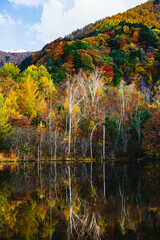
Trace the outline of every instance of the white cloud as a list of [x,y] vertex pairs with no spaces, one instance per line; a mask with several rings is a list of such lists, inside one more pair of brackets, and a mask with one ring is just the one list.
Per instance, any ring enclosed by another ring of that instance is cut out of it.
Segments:
[[13,4],[18,5],[33,6],[37,6],[42,4],[46,1],[44,0],[8,0]]
[[20,20],[15,20],[11,18],[8,14],[4,14],[0,13],[0,25],[6,25],[13,26],[20,23]]
[[[43,4],[41,17],[40,22],[29,27],[31,32],[36,32],[38,40],[42,40],[45,43],[52,41],[57,38],[61,36],[62,37],[70,33],[78,28],[81,28],[90,23],[94,23],[95,21],[103,18],[107,16],[110,16],[119,12],[122,12],[128,9],[128,7],[132,7],[146,1],[144,0],[133,0],[128,2],[127,0],[74,0],[74,4],[72,8],[66,10],[62,0],[46,0]],[[16,1],[21,1],[19,0],[13,0]],[[32,2],[37,1],[35,0]],[[20,0],[23,1],[25,0]]]
[[6,19],[4,15],[2,14],[0,14],[0,25],[5,25],[6,23]]
[[23,49],[15,50],[9,49],[11,50],[4,50],[5,52],[12,53],[18,53],[27,52],[27,51]]
[[70,33],[78,28],[84,27],[85,25],[96,21],[107,16],[124,10],[124,4],[120,0],[117,4],[117,0],[112,0],[112,4],[109,4],[110,0],[74,0],[74,6],[70,9],[66,11],[63,4],[58,0],[47,0],[43,5],[43,10],[41,18],[40,23],[35,24],[31,29],[37,32],[37,38],[44,41],[45,43],[53,40],[58,37],[63,36],[62,37]]

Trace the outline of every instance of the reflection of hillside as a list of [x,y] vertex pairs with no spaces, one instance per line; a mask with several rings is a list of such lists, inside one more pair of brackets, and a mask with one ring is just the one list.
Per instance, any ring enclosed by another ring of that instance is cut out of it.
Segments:
[[[39,165],[33,164],[25,164],[22,163],[12,170],[9,166],[0,172],[1,181],[6,182],[1,186],[0,209],[0,219],[3,219],[0,229],[0,237],[7,239],[8,236],[12,237],[23,236],[16,239],[40,239],[45,237],[45,239],[62,239],[107,239],[111,240],[128,239],[130,240],[135,239],[158,239],[160,223],[159,206],[159,194],[156,188],[159,178],[158,174],[159,164],[155,166],[149,164],[143,167],[139,165],[119,164],[110,165],[105,163],[80,163],[63,163],[51,164],[39,163]],[[152,178],[147,178],[149,172]],[[9,172],[10,168],[10,178],[7,178]],[[3,228],[5,224],[5,233]]]
[[2,171],[8,168],[9,166],[10,170],[12,170],[16,169],[18,164],[15,162],[12,162],[8,163],[0,163],[0,171]]

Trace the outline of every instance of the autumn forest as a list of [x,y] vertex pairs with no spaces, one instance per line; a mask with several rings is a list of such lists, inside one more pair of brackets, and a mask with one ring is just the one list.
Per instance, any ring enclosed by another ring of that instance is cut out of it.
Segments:
[[59,38],[48,44],[41,50],[28,57],[18,65],[6,62],[0,70],[0,150],[3,156],[9,156],[14,158],[37,159],[47,158],[52,159],[81,159],[85,158],[96,159],[102,159],[120,157],[135,157],[160,158],[160,152],[160,35],[160,6],[159,1],[147,1],[146,3],[129,10],[111,17],[103,19],[93,24],[88,25],[82,29],[77,30],[64,38]]

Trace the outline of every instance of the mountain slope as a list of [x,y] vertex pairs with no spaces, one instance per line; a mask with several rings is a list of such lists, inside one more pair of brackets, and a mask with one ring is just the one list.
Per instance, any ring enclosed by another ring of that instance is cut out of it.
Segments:
[[0,68],[6,63],[10,62],[15,64],[19,64],[20,63],[26,58],[32,55],[33,55],[34,52],[10,52],[0,51]]
[[160,15],[160,6],[159,1],[147,1],[146,3],[129,10],[124,13],[120,13],[112,17],[108,17],[93,24],[87,26],[80,30],[74,32],[63,39],[60,38],[48,44],[40,51],[29,57],[22,63],[21,68],[23,70],[28,66],[32,64],[45,65],[52,76],[55,83],[58,83],[64,80],[69,74],[73,74],[82,69],[86,71],[92,71],[97,66],[103,69],[103,73],[106,80],[106,84],[118,85],[122,78],[129,82],[134,81],[139,85],[142,77],[146,85],[153,85],[158,81],[160,73]]

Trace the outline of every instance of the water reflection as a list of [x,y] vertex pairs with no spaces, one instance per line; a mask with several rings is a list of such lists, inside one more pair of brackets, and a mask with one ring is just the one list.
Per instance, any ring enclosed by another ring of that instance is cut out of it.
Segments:
[[75,239],[102,239],[116,240],[125,239],[155,240],[160,239],[160,194],[159,190],[160,176],[160,163],[157,162],[144,164],[122,163],[114,162],[110,163],[102,162],[95,163],[59,162],[54,162],[48,163],[39,161],[36,163],[30,163],[0,164],[0,239],[52,239],[56,240]]

